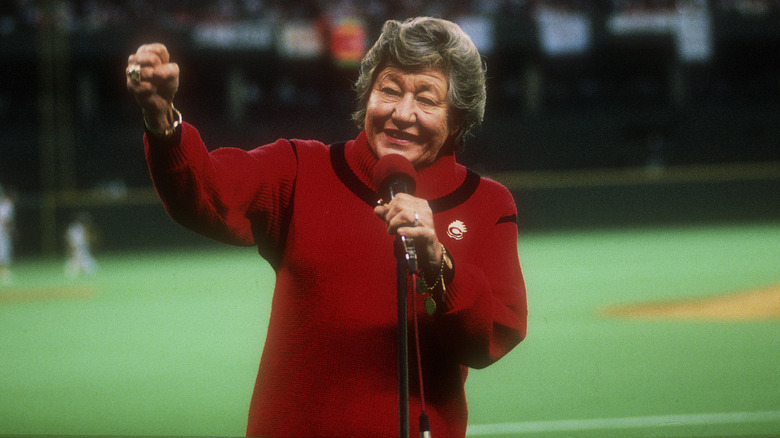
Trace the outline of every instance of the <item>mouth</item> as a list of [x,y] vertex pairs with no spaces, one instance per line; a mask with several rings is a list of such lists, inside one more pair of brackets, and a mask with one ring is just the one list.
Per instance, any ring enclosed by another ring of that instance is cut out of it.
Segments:
[[418,140],[418,136],[410,133],[398,130],[392,129],[388,129],[384,131],[384,132],[387,137],[391,140],[404,143],[412,142],[416,142]]

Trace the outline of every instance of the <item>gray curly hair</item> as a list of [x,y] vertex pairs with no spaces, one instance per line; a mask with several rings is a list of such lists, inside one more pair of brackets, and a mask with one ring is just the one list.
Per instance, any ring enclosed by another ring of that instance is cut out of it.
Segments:
[[410,18],[403,22],[392,20],[386,21],[378,39],[361,61],[359,75],[355,85],[358,109],[352,114],[352,119],[359,128],[364,128],[369,97],[377,74],[390,65],[404,69],[434,68],[443,72],[448,80],[447,98],[449,103],[452,120],[459,128],[455,135],[455,147],[462,147],[468,134],[481,123],[484,117],[486,98],[485,74],[486,66],[471,39],[457,24],[443,19],[425,17]]

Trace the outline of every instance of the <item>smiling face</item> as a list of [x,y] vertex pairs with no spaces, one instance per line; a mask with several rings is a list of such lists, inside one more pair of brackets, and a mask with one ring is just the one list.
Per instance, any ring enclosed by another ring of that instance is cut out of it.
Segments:
[[447,92],[448,83],[446,77],[441,71],[434,69],[424,69],[411,72],[393,66],[384,69],[377,75],[368,100],[365,123],[369,146],[377,158],[393,153],[403,155],[412,162],[415,167],[421,167],[434,162],[448,138],[456,132],[456,127],[451,123]]

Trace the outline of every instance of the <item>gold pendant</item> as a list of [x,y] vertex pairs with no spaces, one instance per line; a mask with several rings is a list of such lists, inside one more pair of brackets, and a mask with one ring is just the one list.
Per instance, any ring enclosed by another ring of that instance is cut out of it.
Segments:
[[435,300],[431,297],[429,297],[425,299],[424,304],[425,310],[427,314],[431,315],[435,314],[437,307]]

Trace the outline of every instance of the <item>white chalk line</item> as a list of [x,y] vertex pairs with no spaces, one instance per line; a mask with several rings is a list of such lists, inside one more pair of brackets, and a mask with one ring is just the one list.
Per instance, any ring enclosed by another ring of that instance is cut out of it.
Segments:
[[586,419],[551,421],[539,421],[508,423],[488,424],[468,426],[467,433],[468,437],[521,433],[534,433],[597,430],[624,429],[671,426],[685,426],[748,423],[780,421],[780,411],[765,411],[761,412],[742,412],[654,416]]

